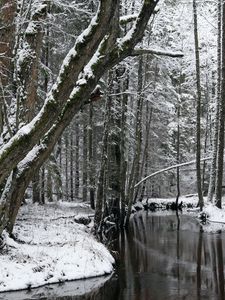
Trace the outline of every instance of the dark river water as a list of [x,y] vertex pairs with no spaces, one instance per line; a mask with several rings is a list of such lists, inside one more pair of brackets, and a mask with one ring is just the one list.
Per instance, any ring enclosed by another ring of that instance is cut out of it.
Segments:
[[203,233],[198,222],[187,216],[181,216],[178,221],[176,215],[160,216],[152,214],[143,213],[136,215],[132,221],[128,232],[121,234],[116,246],[121,256],[121,260],[120,265],[117,271],[113,276],[67,283],[61,286],[55,285],[38,289],[30,293],[27,292],[13,293],[4,296],[0,294],[0,299],[46,299],[91,300],[169,300],[184,299],[191,300],[208,299],[212,300],[217,299],[225,299],[224,292],[225,233],[219,234],[215,234]]

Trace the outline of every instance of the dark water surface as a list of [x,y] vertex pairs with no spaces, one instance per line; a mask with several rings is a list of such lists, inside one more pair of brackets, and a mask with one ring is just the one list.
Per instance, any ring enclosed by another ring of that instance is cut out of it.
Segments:
[[175,215],[164,216],[150,215],[146,213],[135,215],[128,232],[121,234],[116,246],[120,253],[121,257],[121,262],[118,270],[116,274],[109,278],[101,278],[67,283],[61,286],[56,285],[47,288],[37,289],[33,292],[25,294],[25,292],[17,293],[11,293],[12,297],[0,295],[0,299],[32,299],[105,300],[169,300],[184,299],[191,300],[208,299],[210,300],[225,299],[224,292],[225,233],[219,234],[212,234],[202,233],[200,226],[196,221],[189,217],[185,216],[180,216],[180,223]]

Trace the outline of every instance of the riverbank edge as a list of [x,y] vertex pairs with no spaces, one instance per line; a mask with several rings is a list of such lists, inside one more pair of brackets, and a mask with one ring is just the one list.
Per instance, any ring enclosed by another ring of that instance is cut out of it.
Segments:
[[47,204],[47,207],[38,205],[30,204],[24,205],[18,217],[14,232],[16,239],[11,239],[5,231],[4,234],[5,246],[0,255],[0,298],[1,293],[35,289],[47,285],[79,280],[99,277],[113,273],[115,261],[107,248],[102,244],[97,241],[91,232],[92,223],[84,225],[77,223],[79,219],[86,218],[93,213],[88,206],[72,203],[61,202],[56,204]]
[[179,197],[178,206],[176,208],[176,198],[152,198],[144,199],[140,201],[133,205],[132,210],[134,216],[137,212],[146,211],[155,214],[163,215],[173,213],[177,211],[179,215],[189,215],[198,220],[201,226],[203,232],[210,233],[220,233],[225,230],[225,208],[220,209],[215,206],[212,202],[208,202],[206,197],[204,197],[204,206],[202,212],[198,206],[197,208],[198,200],[198,194],[192,194]]

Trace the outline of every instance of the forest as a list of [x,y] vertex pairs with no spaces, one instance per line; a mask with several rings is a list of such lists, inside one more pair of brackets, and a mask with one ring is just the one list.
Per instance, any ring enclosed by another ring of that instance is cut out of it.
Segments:
[[[147,263],[147,274],[153,274],[154,251],[163,251],[159,242],[162,234],[166,248],[170,254],[169,241],[174,241],[177,258],[180,270],[176,269],[175,262],[168,262],[168,277],[175,272],[180,284],[191,285],[187,273],[180,261],[190,264],[187,249],[196,248],[197,252],[192,264],[197,264],[197,283],[196,298],[190,293],[185,299],[225,299],[224,286],[223,255],[225,212],[223,208],[224,183],[225,69],[225,3],[221,0],[63,0],[0,0],[0,292],[35,288],[48,284],[92,277],[119,272],[118,277],[136,286],[135,268],[145,269],[140,252]],[[129,292],[123,298],[121,290],[111,298],[105,292],[106,286],[115,284],[112,279],[103,283],[96,279],[82,295],[71,294],[69,299],[85,299],[81,296],[86,293],[90,299],[135,299]],[[183,233],[185,226],[196,235],[187,246]],[[151,299],[150,287],[143,293],[138,282],[139,299]],[[203,271],[218,260],[211,279]],[[221,237],[208,243],[208,231]],[[210,286],[215,286],[215,293],[205,298],[205,293]],[[164,294],[155,294],[152,286],[153,299],[166,299]],[[57,291],[54,299],[62,299],[68,294]],[[167,299],[184,299],[178,292]],[[126,270],[116,267],[126,261]],[[18,299],[28,299],[23,295],[17,294]],[[180,248],[186,251],[181,259]],[[172,285],[169,279],[165,284]]]

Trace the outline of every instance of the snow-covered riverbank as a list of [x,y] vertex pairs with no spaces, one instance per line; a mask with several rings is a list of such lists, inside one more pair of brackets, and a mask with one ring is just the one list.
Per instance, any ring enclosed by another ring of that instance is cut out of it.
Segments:
[[114,259],[106,248],[95,240],[91,234],[90,229],[86,226],[78,223],[81,217],[93,213],[88,206],[83,205],[59,202],[58,204],[48,204],[44,206],[35,205],[31,204],[23,206],[19,215],[14,231],[17,242],[6,236],[6,246],[4,251],[0,255],[0,292],[4,291],[24,289],[28,289],[42,285],[65,281],[98,276],[111,273],[113,270]]
[[[179,210],[179,214],[190,215],[194,218],[198,219],[200,224],[202,225],[202,230],[205,232],[217,233],[225,230],[225,208],[222,203],[223,208],[221,209],[217,208],[216,206],[211,203],[207,203],[207,197],[204,197],[204,202],[205,204],[202,212],[197,208],[198,198],[197,194],[190,195],[181,196],[178,203],[182,208],[182,210]],[[151,213],[158,215],[166,215],[175,213],[171,208],[175,203],[176,198],[148,198],[150,199],[145,199],[141,202],[136,203],[133,208],[133,211],[138,211],[147,210]],[[202,222],[202,213],[205,218],[204,222]]]
[[[113,270],[114,259],[106,248],[95,240],[91,233],[92,224],[87,225],[79,224],[80,221],[87,223],[92,220],[87,216],[93,216],[94,212],[90,209],[88,205],[82,204],[59,202],[42,206],[31,204],[24,205],[21,209],[14,231],[16,241],[10,238],[5,233],[6,247],[0,255],[0,292],[13,290],[28,289],[48,284],[98,276],[111,273]],[[206,215],[206,221],[202,227],[204,232],[217,232],[225,230],[225,209],[220,210],[211,204],[205,202],[204,212]],[[195,208],[198,201],[197,195],[188,195],[180,198],[179,203],[182,201],[184,209],[180,214],[186,214],[190,215],[194,218],[198,218],[200,212]],[[161,208],[149,213],[160,215],[174,214],[173,210],[166,210],[166,207],[175,201],[175,198],[167,199],[155,199],[148,199],[148,206],[152,203]],[[141,209],[144,210],[145,201],[136,205],[137,210]]]

